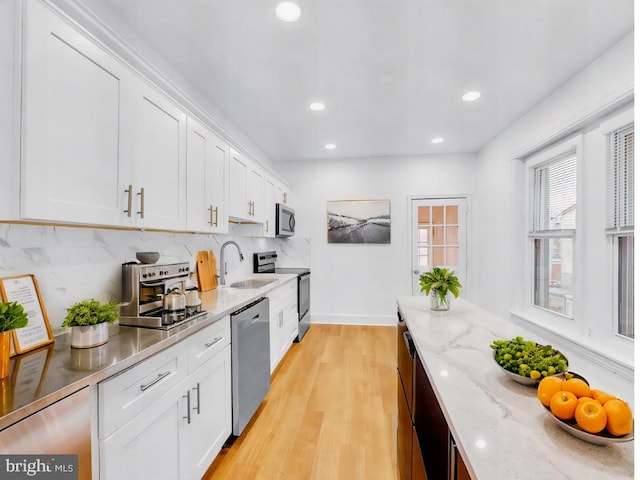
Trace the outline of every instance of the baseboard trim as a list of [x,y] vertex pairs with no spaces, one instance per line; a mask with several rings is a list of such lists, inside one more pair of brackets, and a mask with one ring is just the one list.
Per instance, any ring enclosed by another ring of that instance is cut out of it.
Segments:
[[351,325],[384,326],[389,326],[396,325],[397,321],[397,317],[394,315],[378,315],[370,314],[364,315],[342,314],[318,313],[311,312],[311,324],[318,324]]

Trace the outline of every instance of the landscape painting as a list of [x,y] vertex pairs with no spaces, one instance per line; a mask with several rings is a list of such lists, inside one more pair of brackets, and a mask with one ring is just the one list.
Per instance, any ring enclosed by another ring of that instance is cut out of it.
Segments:
[[390,200],[346,200],[344,201],[328,201],[327,213],[328,243],[367,244],[390,244]]

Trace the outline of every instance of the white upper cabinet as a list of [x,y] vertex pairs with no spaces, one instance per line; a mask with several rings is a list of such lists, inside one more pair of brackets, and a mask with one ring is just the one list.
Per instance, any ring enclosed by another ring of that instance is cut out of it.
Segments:
[[2,199],[9,216],[17,216],[16,199],[20,195],[20,220],[213,233],[227,233],[229,217],[238,222],[267,223],[265,234],[271,235],[274,227],[271,204],[274,200],[286,202],[287,194],[282,185],[272,181],[265,204],[265,173],[260,164],[243,156],[205,125],[187,116],[187,109],[154,85],[105,47],[95,41],[87,32],[46,2],[32,0],[23,2],[22,85],[21,114],[20,143],[20,179],[15,171],[8,173],[14,181],[2,183]]
[[21,181],[21,217],[25,219],[116,225],[121,223],[123,207],[117,192],[129,173],[119,140],[121,122],[123,113],[120,108],[122,92],[132,80],[132,76],[122,64],[91,42],[61,18],[38,2],[25,2],[23,110]]
[[189,116],[187,124],[187,227],[189,231],[201,232],[224,233],[228,231],[228,220],[227,216],[229,172],[229,145],[208,128]]
[[248,159],[231,147],[230,190],[230,200],[229,217],[241,221],[246,221],[256,223],[261,223],[265,221],[264,216],[264,173],[255,162]]
[[264,182],[265,188],[264,198],[265,212],[265,221],[263,231],[264,236],[269,237],[275,237],[276,224],[275,223],[275,216],[276,208],[275,206],[278,201],[279,195],[275,180],[267,176]]
[[138,79],[134,96],[133,116],[124,124],[123,135],[131,134],[131,146],[133,173],[129,182],[123,185],[126,191],[127,207],[132,206],[131,217],[133,225],[139,227],[178,230],[186,230],[186,113],[164,95],[141,80]]
[[21,179],[21,217],[25,219],[179,230],[186,229],[186,114],[163,94],[137,76],[116,59],[42,4],[35,2],[25,2],[25,26]]

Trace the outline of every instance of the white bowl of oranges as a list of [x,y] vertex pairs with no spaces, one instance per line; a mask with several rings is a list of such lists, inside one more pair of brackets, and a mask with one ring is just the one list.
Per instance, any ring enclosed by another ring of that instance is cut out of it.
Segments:
[[550,415],[559,426],[572,435],[585,441],[595,444],[602,445],[633,440],[633,414],[627,403],[606,392],[596,389],[592,389],[586,381],[580,378],[546,377],[540,381],[537,391],[537,397]]

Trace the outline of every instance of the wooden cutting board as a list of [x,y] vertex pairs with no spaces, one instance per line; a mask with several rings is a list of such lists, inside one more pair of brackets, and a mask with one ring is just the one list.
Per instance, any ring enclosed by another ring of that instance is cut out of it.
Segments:
[[213,251],[199,251],[196,255],[197,277],[200,291],[208,291],[216,288],[218,284],[217,279],[217,263]]

